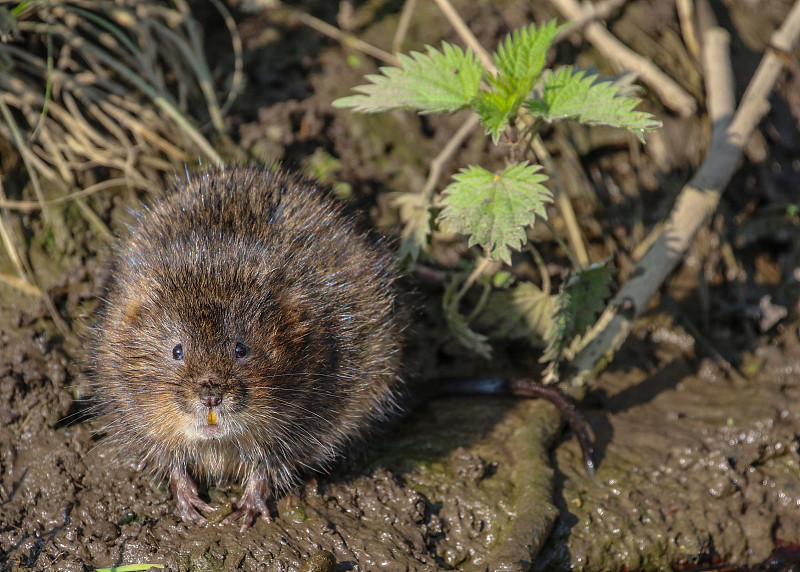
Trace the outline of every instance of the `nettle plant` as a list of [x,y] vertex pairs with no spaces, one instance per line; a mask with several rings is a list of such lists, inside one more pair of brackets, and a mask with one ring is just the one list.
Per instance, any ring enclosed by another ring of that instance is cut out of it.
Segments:
[[[508,336],[522,335],[547,344],[541,360],[555,365],[576,350],[579,339],[594,322],[608,296],[612,272],[607,260],[581,269],[566,244],[554,235],[574,263],[570,275],[562,283],[559,294],[552,295],[529,282],[515,284],[511,273],[501,270],[483,278],[484,294],[470,316],[462,315],[458,306],[464,294],[492,260],[511,265],[511,249],[518,250],[528,243],[527,229],[547,217],[546,204],[554,198],[544,183],[549,179],[540,166],[518,159],[520,149],[528,149],[544,123],[562,120],[616,127],[630,131],[643,141],[643,133],[661,126],[650,113],[634,110],[641,100],[629,94],[628,86],[567,66],[556,69],[545,69],[546,55],[562,27],[553,22],[514,31],[500,44],[492,57],[493,69],[484,68],[473,51],[443,42],[441,51],[428,46],[426,54],[418,52],[399,56],[401,67],[382,67],[379,74],[365,76],[370,83],[353,88],[357,94],[335,100],[333,105],[368,114],[406,108],[423,114],[448,113],[471,108],[495,143],[511,143],[507,166],[497,174],[474,164],[460,170],[439,197],[429,193],[405,193],[397,200],[405,227],[401,254],[417,258],[427,247],[433,227],[442,226],[469,236],[469,246],[480,245],[484,251],[468,278],[466,272],[452,281],[444,296],[445,314],[454,337],[486,358],[491,352],[487,337],[472,330],[469,322],[484,310],[493,326]],[[505,290],[505,296],[487,296],[490,288]],[[550,381],[558,375],[556,367],[549,367]]]

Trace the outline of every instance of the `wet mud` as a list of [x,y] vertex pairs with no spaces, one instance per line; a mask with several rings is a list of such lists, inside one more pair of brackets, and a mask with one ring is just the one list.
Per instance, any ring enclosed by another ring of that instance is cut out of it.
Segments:
[[[570,566],[594,570],[662,568],[667,561],[687,566],[716,558],[729,564],[752,565],[765,561],[777,546],[796,544],[800,530],[800,460],[797,436],[800,431],[800,417],[796,406],[800,388],[797,327],[796,323],[770,345],[758,348],[748,358],[754,374],[732,379],[710,359],[687,359],[686,349],[673,344],[639,346],[644,355],[655,353],[660,365],[654,370],[651,363],[625,351],[624,369],[613,368],[602,376],[595,393],[587,399],[600,406],[587,412],[595,428],[601,460],[595,483],[573,467],[580,455],[569,442],[556,448],[558,521],[547,547],[539,557],[537,568],[557,570]],[[788,557],[800,562],[800,554]],[[652,340],[654,331],[644,339]]]
[[[177,516],[166,484],[155,480],[133,460],[104,447],[91,420],[64,424],[75,404],[65,373],[67,357],[45,344],[35,328],[20,326],[13,337],[3,333],[2,341],[10,362],[3,362],[3,397],[9,404],[0,433],[2,452],[0,539],[4,570],[76,570],[136,563],[162,564],[171,570],[295,570],[319,550],[329,550],[344,569],[434,570],[462,565],[493,566],[505,561],[512,569],[532,557],[532,549],[543,542],[557,513],[551,502],[548,444],[554,439],[555,410],[537,401],[447,399],[421,408],[416,414],[390,427],[382,438],[351,451],[348,460],[326,475],[311,475],[302,488],[274,502],[278,517],[271,523],[261,520],[243,534],[235,526],[183,524]],[[214,487],[206,492],[222,518],[241,490]]]

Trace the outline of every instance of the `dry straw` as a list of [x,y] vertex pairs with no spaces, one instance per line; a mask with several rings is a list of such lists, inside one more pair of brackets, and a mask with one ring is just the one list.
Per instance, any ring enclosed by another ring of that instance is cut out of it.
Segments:
[[[72,200],[94,228],[108,232],[84,201],[87,196],[111,187],[156,188],[164,173],[201,158],[213,164],[222,161],[206,135],[223,136],[223,115],[240,89],[242,73],[241,43],[233,20],[221,2],[214,0],[210,4],[220,11],[231,35],[236,64],[230,77],[215,81],[206,60],[200,28],[185,0],[174,0],[170,5],[129,0],[71,0],[58,3],[29,0],[9,9],[0,5],[0,21],[5,22],[0,47],[0,135],[15,147],[27,172],[35,200],[9,200],[0,185],[0,235],[21,281],[31,280],[23,256],[18,253],[10,226],[10,212],[40,210],[48,228],[53,224],[51,207]],[[227,93],[220,97],[216,83],[227,84]],[[107,178],[97,181],[98,172]]]

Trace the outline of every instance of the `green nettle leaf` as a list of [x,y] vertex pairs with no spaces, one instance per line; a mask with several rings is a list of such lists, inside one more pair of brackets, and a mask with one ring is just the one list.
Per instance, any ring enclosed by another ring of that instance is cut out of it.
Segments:
[[490,89],[480,91],[471,106],[476,110],[488,132],[496,143],[502,131],[516,114],[538,79],[544,66],[546,55],[556,35],[564,26],[558,26],[554,20],[537,29],[534,24],[527,28],[517,30],[508,36],[505,42],[500,44],[493,58],[498,71],[496,77],[487,77]]
[[525,107],[533,114],[550,121],[561,119],[570,119],[589,124],[607,125],[632,131],[643,141],[643,131],[651,131],[661,126],[661,122],[655,119],[652,114],[633,110],[642,101],[637,98],[619,94],[623,86],[610,81],[600,81],[596,75],[589,75],[584,71],[567,66],[556,71],[546,73],[541,84],[536,89],[533,97],[525,102]]
[[439,215],[439,220],[447,223],[456,231],[469,235],[469,245],[481,244],[491,258],[510,264],[510,248],[519,249],[526,239],[525,228],[534,224],[536,215],[546,219],[545,202],[553,200],[550,191],[541,184],[547,177],[539,172],[541,166],[529,166],[526,162],[508,166],[501,174],[494,174],[483,168],[472,166],[462,170],[454,176],[455,181],[444,190],[443,209]]
[[492,81],[494,89],[490,91],[482,90],[474,100],[473,105],[486,129],[486,133],[492,136],[493,140],[497,142],[503,130],[517,112],[522,101],[509,86],[504,86]]
[[412,51],[410,55],[399,55],[401,67],[380,67],[381,75],[373,74],[365,76],[372,83],[355,87],[357,94],[337,99],[332,104],[337,107],[349,107],[359,112],[372,113],[398,109],[412,109],[422,113],[451,112],[468,107],[477,94],[484,71],[471,50],[463,51],[460,47],[443,42],[443,52],[427,45],[427,54]]
[[559,26],[556,21],[552,20],[538,28],[534,25],[516,30],[507,36],[505,42],[499,45],[494,56],[494,62],[500,76],[506,78],[510,84],[519,86],[525,95],[533,88],[533,84],[537,81],[545,65],[546,55],[556,36],[566,25]]
[[545,337],[548,343],[547,349],[540,360],[542,362],[558,360],[566,348],[593,325],[598,315],[604,308],[604,303],[610,294],[610,283],[615,269],[608,267],[609,259],[577,271],[566,279],[556,300],[552,324]]

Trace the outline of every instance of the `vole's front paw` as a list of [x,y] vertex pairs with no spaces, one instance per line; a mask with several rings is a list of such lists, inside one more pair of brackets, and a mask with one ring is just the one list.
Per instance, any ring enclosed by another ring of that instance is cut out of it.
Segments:
[[198,490],[196,485],[186,472],[179,470],[173,470],[170,476],[170,484],[179,514],[184,522],[206,523],[206,519],[198,511],[207,512],[213,512],[213,507],[201,499],[198,494]]
[[223,524],[227,525],[241,519],[242,523],[240,530],[242,532],[249,528],[254,523],[256,518],[260,515],[268,522],[273,520],[272,514],[266,502],[266,497],[269,485],[266,476],[260,475],[253,475],[248,478],[243,496],[239,501],[234,504],[234,511],[223,520]]

